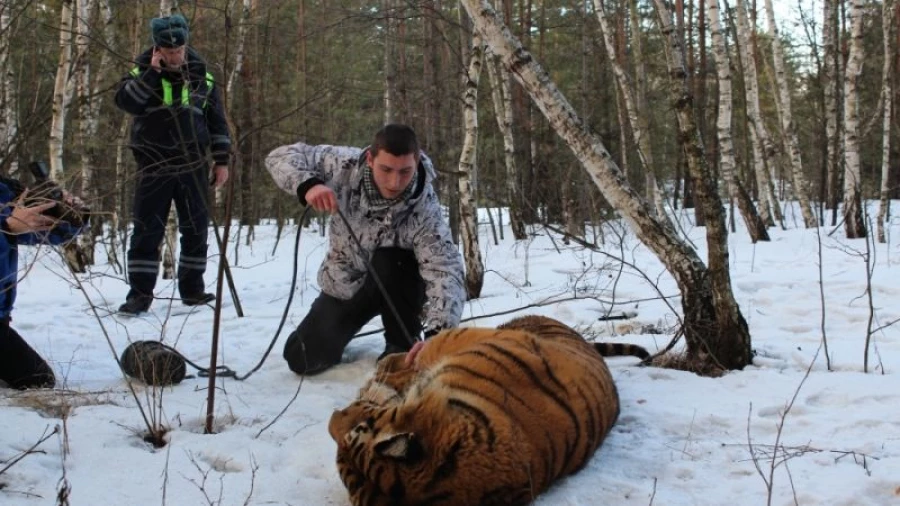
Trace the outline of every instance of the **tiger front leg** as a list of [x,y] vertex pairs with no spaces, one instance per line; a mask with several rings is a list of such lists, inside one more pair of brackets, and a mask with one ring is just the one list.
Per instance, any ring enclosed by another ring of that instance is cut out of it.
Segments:
[[339,452],[337,459],[337,465],[341,479],[347,489],[352,506],[398,506],[388,496],[380,491],[374,483],[368,481],[363,473],[357,469],[344,452]]

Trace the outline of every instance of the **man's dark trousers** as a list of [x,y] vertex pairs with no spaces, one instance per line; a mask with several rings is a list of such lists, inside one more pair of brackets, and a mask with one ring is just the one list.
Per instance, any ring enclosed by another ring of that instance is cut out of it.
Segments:
[[387,350],[405,351],[411,348],[421,329],[420,315],[425,302],[425,286],[419,272],[419,265],[412,251],[395,248],[383,248],[376,250],[372,258],[372,266],[385,288],[407,332],[404,332],[370,273],[362,287],[350,300],[343,300],[321,293],[312,304],[310,311],[294,332],[288,337],[283,354],[291,370],[298,374],[315,374],[339,363],[344,349],[358,331],[373,317],[381,314]]
[[7,383],[11,388],[19,389],[32,388],[52,388],[55,383],[55,377],[53,371],[43,358],[33,349],[32,349],[16,331],[10,327],[10,317],[0,318],[0,379]]
[[173,200],[176,208],[181,246],[178,262],[178,289],[182,297],[195,296],[204,292],[203,275],[206,269],[208,243],[208,168],[205,162],[170,164],[155,167],[140,160],[133,210],[133,231],[127,255],[129,290],[128,299],[138,296],[151,296],[158,276],[160,247],[164,238],[167,219]]

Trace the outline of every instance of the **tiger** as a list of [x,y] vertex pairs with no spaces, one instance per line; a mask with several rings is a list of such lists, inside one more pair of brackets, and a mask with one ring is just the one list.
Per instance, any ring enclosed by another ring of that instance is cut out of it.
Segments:
[[328,430],[337,445],[337,468],[354,506],[512,506],[528,504],[557,479],[580,470],[603,441],[619,415],[620,405],[616,386],[601,353],[650,356],[642,347],[591,343],[562,322],[543,316],[524,316],[494,328],[460,328],[442,331],[427,342],[409,367],[405,354],[392,354],[379,361],[374,376],[361,389],[355,402],[331,415]]

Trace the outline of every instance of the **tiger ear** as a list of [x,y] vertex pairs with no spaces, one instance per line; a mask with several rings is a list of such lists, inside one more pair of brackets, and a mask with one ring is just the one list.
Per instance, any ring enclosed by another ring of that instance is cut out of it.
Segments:
[[420,442],[413,433],[403,433],[388,436],[375,444],[374,449],[377,454],[384,457],[405,461],[412,461],[419,460],[423,454],[423,450]]

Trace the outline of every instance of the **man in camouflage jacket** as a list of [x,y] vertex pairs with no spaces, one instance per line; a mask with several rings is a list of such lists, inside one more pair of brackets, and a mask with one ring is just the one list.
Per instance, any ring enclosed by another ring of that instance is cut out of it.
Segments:
[[[462,259],[443,216],[432,182],[436,175],[430,159],[419,150],[415,134],[408,126],[391,124],[381,129],[370,146],[365,149],[324,145],[313,146],[302,143],[279,147],[267,156],[266,165],[277,185],[316,210],[342,214],[348,220],[335,215],[330,221],[329,250],[317,276],[321,291],[305,318],[287,340],[283,354],[291,370],[299,374],[315,374],[339,363],[344,349],[356,333],[374,316],[381,314],[386,342],[385,354],[409,350],[423,330],[426,338],[459,323],[465,298]],[[400,317],[398,322],[368,269],[370,262]],[[352,238],[356,235],[362,247]]]

